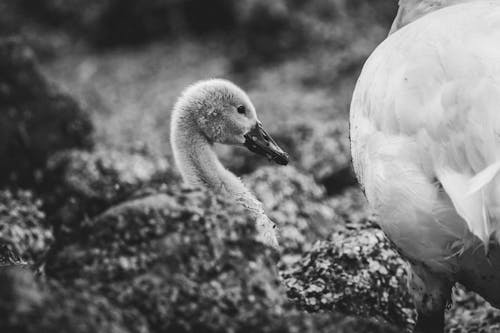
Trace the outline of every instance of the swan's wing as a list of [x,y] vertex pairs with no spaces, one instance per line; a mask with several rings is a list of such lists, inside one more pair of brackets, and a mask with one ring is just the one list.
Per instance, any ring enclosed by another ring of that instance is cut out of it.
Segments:
[[[363,136],[375,131],[394,137],[405,137],[421,147],[421,153],[414,156],[415,163],[420,163],[429,176],[437,178],[452,201],[458,214],[466,221],[470,231],[487,243],[492,233],[500,231],[500,177],[496,177],[500,166],[500,3],[491,1],[484,1],[459,5],[440,10],[412,23],[392,35],[375,51],[366,64],[355,91],[351,111],[351,134],[353,141],[353,157],[363,153]],[[364,170],[357,160],[355,168],[362,183]]]

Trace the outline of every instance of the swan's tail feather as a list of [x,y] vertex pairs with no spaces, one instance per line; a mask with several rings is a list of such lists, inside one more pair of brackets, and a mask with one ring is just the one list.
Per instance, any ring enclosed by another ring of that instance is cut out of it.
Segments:
[[477,192],[490,183],[500,171],[500,160],[490,165],[470,179],[468,187],[467,195],[471,195]]
[[489,209],[485,186],[491,182],[500,168],[500,166],[485,169],[483,174],[478,174],[472,177],[448,168],[437,168],[436,174],[444,189],[450,198],[458,214],[465,220],[470,231],[482,241],[487,251],[491,236],[498,228],[497,224],[497,219],[492,219]]

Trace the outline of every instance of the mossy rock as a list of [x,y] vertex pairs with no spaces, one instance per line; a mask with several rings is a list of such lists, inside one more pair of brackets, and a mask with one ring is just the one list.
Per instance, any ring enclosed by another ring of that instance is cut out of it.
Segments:
[[329,241],[320,242],[290,270],[282,273],[289,297],[299,303],[303,309],[314,312],[322,310],[337,311],[351,315],[369,317],[374,317],[393,324],[404,329],[410,329],[414,323],[415,316],[412,300],[407,288],[407,265],[387,239],[380,229],[367,229],[335,233]]
[[46,263],[47,274],[69,285],[83,283],[96,292],[108,297],[125,308],[139,309],[147,318],[154,331],[174,330],[193,331],[203,328],[207,331],[231,331],[231,327],[239,330],[246,325],[257,325],[278,315],[284,300],[275,266],[273,250],[256,241],[254,223],[243,208],[206,192],[178,189],[174,192],[171,188],[167,192],[130,201],[114,207],[94,219],[84,222],[78,241],[63,248]]
[[[368,333],[394,333],[399,331],[371,320],[348,317],[330,313],[308,315],[293,309],[286,309],[270,323],[266,320],[257,323],[252,308],[246,317],[250,321],[244,324],[237,321],[224,322],[225,316],[221,316],[219,303],[203,312],[198,313],[200,317],[184,323],[186,314],[214,304],[199,304],[189,308],[170,324],[166,318],[171,318],[172,313],[178,313],[187,309],[168,308],[176,298],[186,296],[173,293],[172,298],[165,297],[168,286],[153,278],[141,278],[132,286],[128,285],[124,290],[134,289],[137,293],[134,305],[138,308],[123,308],[101,295],[97,295],[84,286],[65,287],[56,281],[35,277],[30,270],[17,267],[0,268],[0,328],[1,332],[18,333],[64,333],[68,332],[85,333],[140,333],[159,332],[158,328],[166,324],[168,331],[186,332],[246,332],[247,328],[262,332],[300,332],[309,333],[324,332],[353,333],[363,332]],[[205,300],[214,300],[218,299],[212,295],[204,295]],[[127,294],[124,298],[130,298],[131,294]],[[193,301],[201,296],[195,295]],[[267,319],[265,309],[263,315]],[[230,326],[220,326],[226,324]]]
[[491,333],[500,332],[500,309],[495,308],[474,292],[467,291],[462,285],[457,284],[453,289],[452,297],[453,301],[449,309],[446,313],[446,331],[456,333],[478,332]]
[[332,330],[342,332],[356,332],[354,328],[365,327],[365,332],[392,332],[391,328],[368,319],[348,319],[341,315],[309,315],[296,310],[288,301],[277,270],[277,254],[275,250],[257,241],[254,219],[246,209],[228,199],[215,196],[210,192],[171,186],[156,194],[132,200],[113,207],[95,218],[84,221],[78,240],[52,253],[46,265],[46,272],[49,277],[58,281],[66,288],[83,288],[92,294],[104,297],[127,313],[140,313],[151,332],[166,331],[189,332],[245,332],[249,331],[270,332],[286,332],[290,331],[313,332]]
[[43,177],[42,171],[49,156],[60,150],[74,148],[89,148],[92,144],[92,127],[88,114],[84,112],[72,97],[61,92],[54,86],[50,84],[42,74],[32,51],[17,38],[0,39],[0,158],[2,162],[0,166],[0,185],[11,184],[26,186],[38,185]]
[[70,150],[57,153],[50,158],[47,164],[45,181],[50,190],[45,193],[45,210],[49,213],[50,220],[60,234],[58,238],[58,242],[68,242],[72,235],[78,235],[81,221],[96,216],[115,204],[125,201],[135,195],[140,195],[135,192],[147,193],[149,187],[159,187],[178,182],[179,177],[167,160],[161,157],[156,157],[144,152],[135,152],[119,151],[109,148],[99,147],[92,151]]
[[318,240],[327,239],[333,232],[343,229],[343,222],[331,207],[326,204],[326,192],[323,186],[317,184],[312,177],[301,172],[290,166],[285,167],[263,167],[251,174],[244,177],[244,182],[250,190],[263,204],[265,212],[270,219],[278,225],[278,239],[282,252],[282,263],[288,263],[299,258],[305,252],[311,249],[312,244]]
[[331,208],[336,213],[337,217],[341,219],[348,229],[364,229],[376,227],[376,218],[373,213],[362,190],[357,186],[353,186],[347,188],[339,193],[327,198],[324,204]]
[[0,331],[12,333],[62,333],[66,332],[85,333],[105,332],[114,333],[148,333],[147,326],[140,314],[129,311],[123,311],[112,304],[104,297],[94,294],[83,288],[66,288],[52,280],[45,280],[39,277],[35,277],[30,270],[17,267],[5,267],[0,269]]
[[34,198],[31,192],[21,190],[14,192],[3,190],[0,194],[0,265],[26,264],[27,263],[32,264],[43,257],[44,253],[48,250],[54,240],[51,228],[47,224],[45,220],[45,215],[41,210],[41,201]]

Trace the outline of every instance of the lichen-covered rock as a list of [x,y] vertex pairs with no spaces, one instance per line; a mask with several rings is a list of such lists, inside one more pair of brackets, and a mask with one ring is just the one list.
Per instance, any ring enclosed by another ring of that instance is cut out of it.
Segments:
[[342,228],[343,223],[333,209],[325,204],[326,192],[322,186],[317,184],[312,177],[304,174],[289,165],[288,167],[271,167],[262,168],[249,175],[244,177],[244,181],[250,190],[263,204],[266,214],[278,227],[278,238],[284,257],[284,262],[289,262],[298,259],[302,253],[310,249],[313,243],[319,239],[325,239],[334,232]]
[[347,121],[339,119],[340,120],[321,122],[301,119],[291,121],[281,126],[279,132],[275,132],[275,138],[283,144],[285,150],[290,154],[291,158],[302,170],[306,170],[313,175],[315,179],[321,182],[349,166],[350,162],[349,129]]
[[31,271],[16,267],[0,268],[0,331],[12,333],[62,333],[66,332],[85,333],[107,332],[112,333],[144,333],[148,332],[146,323],[138,313],[122,311],[111,303],[104,297],[93,294],[84,288],[74,288],[68,289],[63,287],[55,281],[46,281],[39,278],[35,279]]
[[205,191],[193,190],[170,186],[160,193],[129,201],[114,207],[93,219],[83,222],[79,239],[52,253],[46,265],[47,276],[59,281],[67,288],[82,288],[93,294],[101,295],[127,313],[141,313],[151,332],[173,331],[180,332],[245,332],[249,331],[270,332],[319,332],[323,331],[354,332],[394,332],[390,327],[368,320],[348,319],[337,314],[308,315],[294,309],[288,302],[277,271],[275,250],[264,245],[256,240],[254,220],[243,207]]
[[455,333],[482,332],[480,333],[495,333],[500,332],[500,310],[494,308],[480,296],[472,292],[467,292],[463,286],[457,284],[453,290],[453,302],[449,311],[446,312],[446,332]]
[[63,235],[78,233],[78,226],[83,219],[91,218],[117,203],[124,201],[140,189],[153,184],[158,185],[171,183],[179,179],[165,158],[152,156],[138,152],[123,152],[101,147],[91,152],[76,150],[64,151],[54,155],[48,160],[45,183],[51,184],[50,189],[45,196],[45,206],[51,217],[51,222],[56,225],[61,234],[58,240],[62,241]]
[[96,218],[84,222],[78,241],[63,248],[47,261],[47,274],[71,285],[76,280],[126,308],[138,309],[144,313],[154,331],[182,330],[193,331],[203,328],[207,331],[240,331],[245,327],[257,327],[262,324],[269,325],[280,315],[281,305],[284,300],[275,266],[273,250],[255,241],[253,222],[243,208],[208,193],[188,190],[179,190],[175,196],[170,188],[166,193],[133,200],[112,208]]
[[93,130],[88,116],[71,97],[58,91],[54,86],[50,85],[40,71],[33,54],[32,50],[17,39],[9,39],[0,39],[0,161],[0,184],[11,184],[32,185],[37,183],[41,178],[41,172],[48,157],[52,154],[60,150],[79,147],[89,147],[91,143],[90,135]]
[[[139,303],[144,305],[139,310],[120,307],[111,302],[107,298],[93,293],[85,286],[75,286],[68,288],[55,281],[34,277],[31,271],[16,267],[0,268],[0,331],[12,333],[64,333],[68,332],[83,333],[149,333],[158,332],[158,325],[165,322],[164,317],[157,317],[158,321],[148,322],[153,316],[163,316],[171,311],[182,317],[196,309],[189,308],[184,312],[180,309],[172,308],[165,312],[166,308],[173,300],[163,298],[168,285],[162,285],[160,280],[143,278],[130,288],[141,289],[140,295],[144,297]],[[184,332],[246,332],[245,327],[252,328],[256,325],[259,332],[295,332],[312,333],[321,332],[356,333],[360,332],[371,333],[394,333],[398,330],[371,320],[352,318],[333,313],[326,313],[309,315],[293,309],[286,309],[269,327],[267,322],[255,323],[250,322],[240,327],[233,324],[227,327],[221,326],[217,311],[208,311],[199,313],[204,319],[193,322],[183,323],[183,319],[178,319],[179,323],[167,331]],[[214,295],[204,295],[205,300]],[[250,312],[249,320],[255,319]],[[184,295],[173,295],[174,299]],[[211,310],[218,310],[217,306]],[[159,292],[160,296],[154,292]]]
[[403,328],[409,328],[414,322],[414,313],[411,298],[407,290],[406,275],[406,264],[385,237],[382,231],[377,229],[368,229],[334,234],[329,241],[318,243],[304,258],[288,271],[282,273],[288,292],[288,296],[296,301],[306,310],[315,312],[321,310],[334,310],[353,315],[379,318]]
[[324,204],[331,208],[349,229],[362,229],[371,228],[376,225],[375,218],[372,211],[369,207],[368,203],[364,194],[360,188],[356,186],[349,187],[336,195],[327,198]]
[[25,268],[13,266],[9,267],[0,267],[0,330],[3,332],[24,332],[20,327],[28,316],[21,318],[32,311],[36,307],[41,305],[43,298],[42,292],[39,289],[37,284],[34,280],[31,271]]
[[351,187],[332,197],[328,197],[324,187],[316,183],[312,177],[290,166],[277,168],[273,167],[264,167],[243,178],[246,185],[263,204],[266,214],[278,227],[278,234],[282,255],[280,265],[281,269],[292,264],[306,252],[310,250],[316,241],[328,239],[332,234],[338,231],[371,228],[375,224],[370,220],[371,214],[363,194],[359,188]]
[[150,181],[155,177],[159,177],[168,171],[168,162],[160,157],[152,157],[137,153],[128,153],[104,148],[100,148],[90,152],[73,150],[57,154],[51,158],[48,164],[48,169],[57,173],[62,172],[62,180],[65,190],[86,198],[112,202],[118,198],[137,189],[141,185]]
[[7,190],[4,190],[0,192],[0,265],[32,263],[41,257],[49,248],[53,241],[52,230],[45,224],[45,216],[41,209],[41,201],[34,198],[30,191],[18,191],[13,193]]

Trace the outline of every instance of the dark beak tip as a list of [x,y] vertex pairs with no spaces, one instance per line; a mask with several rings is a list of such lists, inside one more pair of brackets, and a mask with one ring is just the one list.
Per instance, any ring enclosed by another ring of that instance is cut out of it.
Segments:
[[280,158],[276,160],[277,163],[284,166],[288,165],[289,161],[289,155],[287,154],[285,152],[283,156],[280,156]]
[[276,163],[284,166],[288,165],[289,161],[289,155],[280,148],[268,134],[264,130],[261,125],[258,125],[248,133],[244,135],[245,139],[244,145],[251,151],[255,153],[266,157]]

